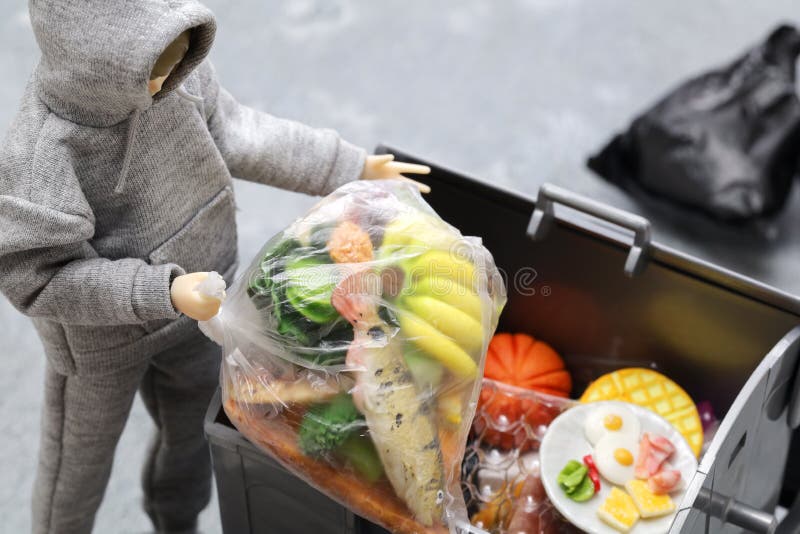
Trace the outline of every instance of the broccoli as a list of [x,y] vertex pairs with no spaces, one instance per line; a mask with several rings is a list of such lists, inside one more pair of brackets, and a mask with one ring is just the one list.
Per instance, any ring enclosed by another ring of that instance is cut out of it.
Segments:
[[315,405],[308,410],[302,419],[299,430],[299,446],[304,453],[314,457],[327,453],[332,453],[349,464],[352,468],[369,482],[376,482],[383,474],[383,467],[371,439],[367,436],[359,435],[358,430],[363,427],[363,417],[356,408],[350,396],[346,394],[340,394],[329,402]]
[[312,406],[305,414],[301,422],[298,433],[299,437],[299,445],[304,454],[312,456],[318,456],[337,448],[356,430],[362,426],[363,417],[356,408],[350,396],[346,394],[340,394],[329,402]]

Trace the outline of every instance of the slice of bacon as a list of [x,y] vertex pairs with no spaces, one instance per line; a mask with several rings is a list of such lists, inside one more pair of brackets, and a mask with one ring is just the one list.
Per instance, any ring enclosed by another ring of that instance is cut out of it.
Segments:
[[674,445],[665,437],[651,433],[645,432],[640,442],[639,453],[635,463],[635,476],[640,479],[644,480],[648,479],[660,471],[662,466],[666,461],[675,451]]
[[673,469],[662,469],[647,480],[648,487],[653,493],[660,494],[666,494],[675,490],[681,481],[681,474],[679,470]]
[[648,437],[652,443],[654,447],[667,454],[667,457],[671,456],[675,451],[675,447],[669,439],[659,435],[651,433],[645,433]]

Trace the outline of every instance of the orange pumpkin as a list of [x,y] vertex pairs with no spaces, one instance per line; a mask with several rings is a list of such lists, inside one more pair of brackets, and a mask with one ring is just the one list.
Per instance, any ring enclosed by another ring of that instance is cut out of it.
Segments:
[[520,333],[515,334],[501,333],[494,336],[489,344],[484,374],[485,377],[511,385],[565,398],[569,395],[572,385],[570,374],[565,369],[564,362],[553,348],[529,335]]
[[[525,334],[500,333],[494,336],[488,350],[484,376],[499,382],[559,397],[567,397],[572,387],[571,375],[565,370],[563,360],[550,346]],[[516,396],[512,393],[495,391],[493,386],[485,385],[482,389],[479,401],[479,416],[475,419],[473,427],[485,443],[505,449],[519,448],[523,450],[538,449],[541,429],[547,426],[560,413],[560,409],[545,401],[540,402],[532,396]]]

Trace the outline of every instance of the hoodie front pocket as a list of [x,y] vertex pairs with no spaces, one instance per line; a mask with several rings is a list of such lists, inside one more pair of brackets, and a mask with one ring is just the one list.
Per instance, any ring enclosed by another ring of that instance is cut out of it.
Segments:
[[106,354],[110,352],[120,352],[139,340],[147,334],[142,325],[106,325],[102,326],[63,324],[66,339],[70,350],[74,357],[82,367],[99,369],[104,365],[103,359],[108,359]]
[[200,209],[188,223],[170,238],[150,253],[149,257],[151,264],[175,263],[188,273],[202,271],[216,271],[223,274],[236,260],[237,238],[235,219],[235,207],[233,193],[231,187],[225,187],[212,198],[210,202]]
[[[225,187],[192,217],[187,224],[166,241],[150,253],[149,258],[152,265],[175,263],[188,273],[202,271],[215,271],[223,275],[236,263],[237,245],[237,234],[235,220],[235,204],[231,187]],[[142,326],[148,333],[152,333],[168,325],[171,320],[159,320],[146,323]]]

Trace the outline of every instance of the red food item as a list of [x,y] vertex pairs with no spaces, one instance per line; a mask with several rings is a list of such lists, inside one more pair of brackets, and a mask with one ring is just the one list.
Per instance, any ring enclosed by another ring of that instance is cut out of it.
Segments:
[[652,433],[645,432],[640,442],[639,454],[636,460],[635,469],[635,476],[640,479],[648,479],[660,471],[663,465],[670,456],[674,453],[675,449],[674,445],[666,438]]
[[474,420],[473,427],[476,434],[483,434],[482,441],[487,444],[507,450],[519,448],[521,452],[538,449],[539,440],[545,429],[561,413],[561,408],[532,397],[513,396],[501,391],[493,391],[493,387],[484,385],[479,398],[480,411],[481,415]]
[[582,532],[564,519],[557,511],[547,497],[544,487],[539,476],[533,474],[526,477],[514,499],[510,513],[507,526],[502,531],[511,534],[578,534]]
[[650,477],[647,482],[651,492],[658,494],[666,494],[676,489],[681,480],[681,474],[679,470],[671,469],[663,469]]
[[[484,375],[487,378],[513,386],[559,397],[567,397],[571,389],[571,376],[565,369],[563,360],[550,346],[528,335],[502,333],[494,336],[489,345]],[[532,439],[559,414],[561,409],[544,400],[540,401],[532,396],[516,395],[502,391],[495,391],[493,387],[485,385],[481,392],[479,404],[483,416],[476,419],[474,427],[478,434],[485,432],[483,442],[506,449],[519,448],[523,451],[538,448],[538,439]]]
[[564,361],[549,345],[526,334],[515,334],[501,333],[494,336],[488,347],[484,376],[503,383],[560,397],[567,397],[572,387],[571,375],[565,370]]
[[589,454],[583,457],[583,463],[587,466],[588,470],[588,475],[590,478],[594,485],[595,493],[599,492],[601,488],[599,473],[593,459],[592,455]]

